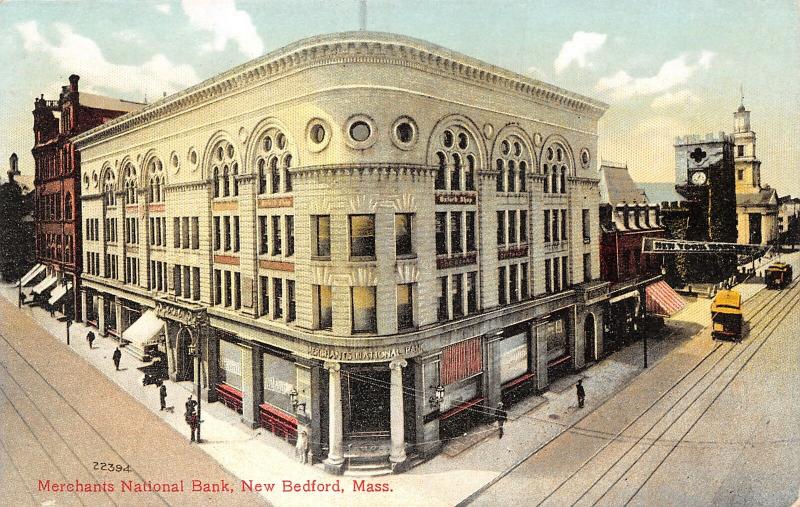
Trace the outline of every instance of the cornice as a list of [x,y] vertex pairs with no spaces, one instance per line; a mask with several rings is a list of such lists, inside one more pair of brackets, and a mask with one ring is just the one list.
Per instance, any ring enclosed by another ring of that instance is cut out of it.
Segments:
[[263,83],[296,71],[322,65],[335,65],[336,72],[341,72],[340,63],[380,63],[402,67],[412,67],[435,72],[449,78],[481,85],[500,91],[509,92],[527,99],[567,109],[599,118],[609,108],[607,104],[513,72],[425,41],[399,35],[375,32],[346,32],[303,39],[222,73],[180,92],[164,98],[142,109],[122,116],[74,137],[72,141],[79,149],[124,131],[165,117],[255,84]]
[[333,164],[301,167],[291,169],[291,174],[298,177],[315,176],[336,176],[341,175],[345,176],[379,174],[402,176],[432,176],[436,174],[438,167],[425,165],[397,163],[352,163],[348,164]]
[[204,180],[202,181],[194,181],[188,182],[176,183],[165,185],[166,192],[173,193],[178,191],[193,190],[199,190],[208,188],[210,186],[210,182]]

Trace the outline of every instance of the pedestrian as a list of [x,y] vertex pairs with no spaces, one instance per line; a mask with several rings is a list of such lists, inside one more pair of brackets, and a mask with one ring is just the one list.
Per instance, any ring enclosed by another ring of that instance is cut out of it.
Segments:
[[298,432],[297,436],[297,440],[295,450],[295,456],[302,464],[306,464],[308,459],[308,436],[307,432],[305,428],[301,428]]
[[585,396],[585,392],[584,388],[582,384],[582,380],[581,378],[576,385],[576,392],[578,400],[578,405],[579,409],[584,407]]
[[499,402],[495,411],[495,416],[499,429],[499,439],[502,439],[504,434],[504,424],[508,417],[507,411],[504,408],[504,404],[501,402]]
[[160,410],[162,411],[166,409],[166,402],[167,392],[166,387],[163,382],[159,382],[159,386],[160,406]]
[[121,359],[121,352],[118,346],[117,346],[112,356],[113,361],[116,369],[118,372]]
[[190,437],[190,442],[200,442],[197,438],[197,432],[199,425],[199,419],[196,412],[197,401],[193,400],[192,395],[190,395],[185,405],[186,409],[185,414],[185,420],[190,429],[191,436]]
[[89,344],[90,349],[94,348],[93,347],[93,342],[95,339],[95,334],[90,330],[87,334],[86,338]]

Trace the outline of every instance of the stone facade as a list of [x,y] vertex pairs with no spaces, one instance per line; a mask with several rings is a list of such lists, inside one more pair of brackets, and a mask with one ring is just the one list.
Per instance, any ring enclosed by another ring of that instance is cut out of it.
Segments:
[[[579,368],[595,357],[602,341],[602,308],[608,285],[599,281],[597,123],[606,105],[418,40],[388,34],[357,32],[311,38],[292,44],[82,135],[76,140],[83,162],[82,216],[105,226],[109,217],[136,229],[135,242],[120,224],[118,241],[86,241],[83,254],[100,258],[99,272],[83,277],[90,297],[153,309],[158,301],[205,308],[208,317],[207,394],[241,411],[244,421],[292,437],[298,425],[310,429],[311,455],[335,472],[376,461],[401,471],[412,457],[438,452],[442,435],[491,416],[496,403],[545,388],[551,376]],[[183,355],[167,314],[166,354]],[[107,260],[126,266],[108,277]]]

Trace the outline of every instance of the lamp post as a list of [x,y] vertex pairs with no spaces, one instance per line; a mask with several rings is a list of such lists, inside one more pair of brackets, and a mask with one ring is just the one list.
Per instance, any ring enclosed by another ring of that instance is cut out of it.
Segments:
[[194,369],[196,384],[197,406],[197,431],[196,435],[197,443],[201,443],[201,409],[202,405],[201,382],[201,372],[200,370],[202,362],[202,349],[200,337],[195,337],[188,327],[182,326],[179,332],[186,331],[189,335],[190,340],[188,346],[188,354],[194,358]]
[[445,395],[445,391],[444,387],[440,384],[435,389],[434,394],[429,397],[429,404],[433,407],[439,407],[444,400]]

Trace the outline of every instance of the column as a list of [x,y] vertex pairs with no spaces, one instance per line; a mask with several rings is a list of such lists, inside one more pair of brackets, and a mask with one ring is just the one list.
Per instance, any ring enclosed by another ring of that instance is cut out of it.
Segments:
[[534,346],[536,370],[537,389],[541,391],[547,388],[548,382],[547,348],[547,337],[543,331],[544,327],[539,327],[532,323],[532,331],[534,338]]
[[403,396],[402,369],[408,365],[406,359],[394,359],[389,365],[391,371],[390,394],[390,426],[391,448],[389,459],[392,464],[393,469],[406,460],[404,433],[404,419]]
[[80,291],[81,305],[81,318],[82,322],[86,323],[88,314],[87,311],[88,305],[87,298],[87,294],[85,290]]
[[502,391],[500,365],[501,359],[499,353],[499,342],[503,337],[503,329],[486,334],[486,363],[484,385],[484,394],[487,406],[492,408],[496,407],[498,403],[502,401]]
[[97,307],[98,313],[98,328],[100,336],[106,336],[106,327],[105,304],[105,296],[98,295],[98,303]]
[[259,426],[259,407],[263,402],[263,354],[259,348],[255,347],[246,347],[242,347],[242,383],[243,403],[242,422],[249,425],[252,429]]
[[117,329],[117,330],[119,332],[120,338],[125,329],[123,322],[123,312],[122,303],[120,298],[115,298],[115,303],[114,307]]
[[338,363],[332,362],[325,362],[324,366],[329,372],[329,398],[328,409],[329,449],[328,456],[324,463],[327,471],[334,473],[341,473],[344,460],[343,455],[342,407],[340,370],[342,366]]

